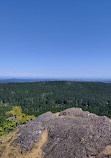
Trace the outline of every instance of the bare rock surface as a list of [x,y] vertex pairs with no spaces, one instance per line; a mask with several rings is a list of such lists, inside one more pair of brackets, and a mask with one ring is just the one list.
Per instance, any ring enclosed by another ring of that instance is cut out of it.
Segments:
[[[48,137],[47,142],[43,145],[42,149],[44,153],[45,153],[43,157],[46,158],[111,158],[111,151],[106,151],[110,149],[111,143],[111,124],[108,118],[104,116],[101,116],[101,117],[91,113],[82,111],[82,109],[78,108],[72,108],[62,111],[57,117],[57,115],[50,112],[48,112],[36,118],[32,121],[31,121],[26,125],[19,126],[19,130],[18,132],[19,136],[12,143],[13,146],[20,146],[20,149],[22,153],[26,152],[31,150],[36,142],[38,142],[44,130],[48,129]],[[106,148],[107,150],[104,149]]]
[[26,152],[31,150],[35,143],[40,140],[41,135],[46,128],[46,124],[45,126],[44,122],[50,120],[48,119],[52,119],[56,117],[57,116],[51,113],[52,112],[48,112],[44,114],[43,114],[38,117],[37,117],[32,121],[31,121],[26,125],[22,125],[18,126],[19,130],[17,133],[19,135],[12,143],[12,144],[15,148],[17,145],[20,146],[21,153],[26,153]]

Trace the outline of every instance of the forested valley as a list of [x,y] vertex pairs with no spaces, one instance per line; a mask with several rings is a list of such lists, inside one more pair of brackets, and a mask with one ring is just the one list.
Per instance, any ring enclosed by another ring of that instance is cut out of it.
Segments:
[[9,104],[11,106],[20,106],[22,110],[23,113],[37,116],[47,111],[57,112],[68,108],[75,107],[79,107],[83,109],[83,110],[87,110],[93,113],[95,113],[99,115],[105,115],[109,117],[111,117],[111,84],[109,83],[85,82],[81,82],[61,81],[51,81],[49,82],[45,82],[25,83],[16,83],[0,84],[0,102]]
[[107,116],[111,119],[111,84],[109,83],[91,82],[83,82],[61,81],[47,81],[45,82],[23,83],[10,83],[0,84],[0,135],[4,135],[2,134],[9,132],[15,128],[18,124],[22,124],[26,123],[32,119],[34,119],[34,116],[37,116],[48,111],[52,111],[54,113],[61,111],[65,109],[73,107],[77,107],[81,108],[86,111],[97,114],[98,115],[103,115]]

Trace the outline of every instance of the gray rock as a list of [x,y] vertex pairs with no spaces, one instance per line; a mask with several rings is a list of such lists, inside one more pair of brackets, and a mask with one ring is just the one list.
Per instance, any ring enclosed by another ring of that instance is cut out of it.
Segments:
[[[62,111],[57,117],[56,115],[49,112],[48,112],[38,117],[34,119],[36,120],[31,121],[26,125],[19,126],[19,131],[18,133],[20,134],[17,139],[15,139],[12,143],[13,146],[19,145],[22,153],[31,150],[36,142],[40,139],[41,135],[46,128],[48,128],[48,139],[44,146],[43,145],[42,149],[45,154],[44,158],[101,158],[108,158],[108,156],[103,155],[102,152],[105,148],[107,145],[111,145],[111,123],[110,123],[108,118],[104,116],[101,116],[101,117],[91,113],[82,111],[82,109],[73,108]],[[62,117],[60,116],[65,116],[66,117]],[[111,157],[109,154],[109,158]]]

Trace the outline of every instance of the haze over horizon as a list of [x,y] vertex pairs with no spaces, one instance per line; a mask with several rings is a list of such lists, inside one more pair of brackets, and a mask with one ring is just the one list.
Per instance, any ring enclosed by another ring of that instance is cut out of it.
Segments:
[[1,59],[0,64],[0,78],[6,77],[23,78],[92,78],[111,79],[111,15],[111,0],[104,1],[106,0],[68,0],[60,0],[53,1],[49,0],[45,1],[27,0],[21,0],[17,1],[11,0],[1,0],[0,3],[0,55]]

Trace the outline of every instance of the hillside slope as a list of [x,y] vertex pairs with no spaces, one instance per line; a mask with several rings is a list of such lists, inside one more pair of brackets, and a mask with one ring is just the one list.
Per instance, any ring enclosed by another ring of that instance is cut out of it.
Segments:
[[[94,113],[100,116],[104,116],[104,115],[110,118],[111,118],[111,83],[107,83],[87,82],[79,82],[61,81],[57,81],[51,82],[45,82],[25,83],[16,83],[0,84],[0,103],[7,103],[12,106],[19,106],[22,108],[22,112],[29,115],[39,116],[39,115],[44,113],[50,111],[54,113],[60,111],[62,111],[66,109],[74,107],[81,108],[86,111],[88,111],[92,113]],[[1,115],[1,110],[0,113]]]
[[104,116],[97,116],[97,115],[82,111],[82,109],[78,108],[70,108],[59,113],[55,114],[48,112],[37,117],[32,121],[31,121],[26,125],[22,125],[18,127],[18,131],[13,133],[12,134],[8,140],[6,142],[6,138],[3,140],[1,140],[0,151],[0,157],[5,158],[111,158],[111,124],[110,119]]

